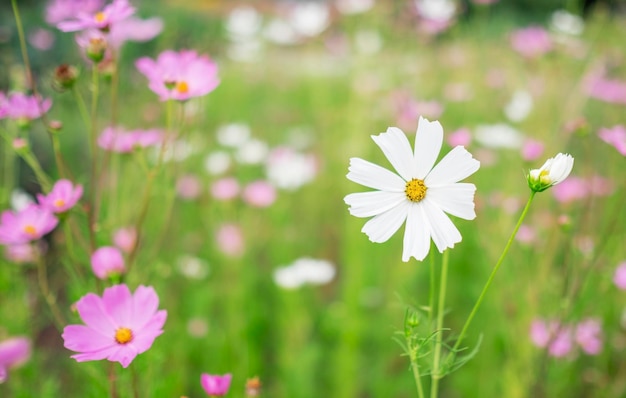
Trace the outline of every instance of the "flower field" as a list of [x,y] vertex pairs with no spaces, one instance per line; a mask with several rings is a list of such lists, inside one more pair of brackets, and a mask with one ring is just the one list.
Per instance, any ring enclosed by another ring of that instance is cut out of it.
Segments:
[[12,0],[0,6],[0,392],[0,397],[419,397],[626,397],[626,213],[623,202],[626,197],[626,10],[608,1],[582,11],[574,2],[411,0],[256,1],[241,1]]

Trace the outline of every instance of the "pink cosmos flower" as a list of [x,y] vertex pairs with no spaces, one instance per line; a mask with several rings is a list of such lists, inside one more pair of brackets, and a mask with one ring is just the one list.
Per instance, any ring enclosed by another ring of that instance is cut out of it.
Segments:
[[0,217],[0,244],[5,245],[14,245],[27,243],[39,239],[54,229],[58,225],[58,220],[50,210],[42,208],[33,203],[22,210],[15,212],[8,210],[3,212]]
[[135,227],[129,227],[127,228],[121,228],[115,231],[113,237],[113,241],[116,247],[126,253],[130,253],[134,248],[136,244],[137,240],[137,233]]
[[0,342],[0,385],[8,379],[8,368],[18,366],[29,360],[31,353],[31,347],[30,340],[25,337],[14,337]]
[[470,130],[466,128],[462,128],[455,131],[448,135],[447,141],[449,145],[453,147],[460,146],[468,146],[471,144],[472,138]]
[[157,145],[163,142],[164,136],[162,132],[156,129],[127,131],[121,128],[109,127],[104,129],[98,138],[98,145],[103,149],[119,153],[127,153],[131,152],[136,148],[144,148]]
[[244,238],[240,227],[236,224],[223,224],[218,230],[216,234],[216,240],[219,248],[224,254],[236,257],[241,255],[244,250]]
[[576,327],[575,336],[575,340],[584,352],[590,355],[598,355],[602,349],[601,329],[601,325],[599,321],[595,319],[586,319],[578,324]]
[[603,128],[598,131],[598,135],[602,140],[608,144],[613,146],[618,152],[624,156],[626,156],[626,128],[622,125],[617,125],[612,128]]
[[246,186],[242,194],[244,201],[251,206],[263,208],[270,206],[276,199],[276,188],[267,181],[260,180],[251,183]]
[[6,118],[17,120],[31,120],[39,118],[50,109],[52,102],[50,99],[42,99],[39,97],[32,95],[26,95],[22,93],[11,93],[5,100],[4,111],[0,111],[0,113],[4,113]]
[[134,17],[129,17],[113,25],[108,35],[108,41],[113,48],[120,48],[123,43],[128,41],[139,42],[145,42],[151,40],[163,31],[163,22],[161,18],[156,18],[142,19]]
[[81,185],[74,186],[70,180],[63,179],[56,182],[49,194],[45,196],[40,194],[37,195],[38,201],[41,207],[48,209],[54,213],[64,213],[73,207],[78,201],[82,197],[83,189]]
[[91,256],[91,264],[94,274],[100,279],[106,279],[114,275],[120,275],[126,272],[124,260],[122,255],[118,248],[109,246],[105,246],[97,249]]
[[568,327],[561,325],[557,322],[551,321],[548,323],[542,320],[538,319],[532,322],[531,327],[530,334],[532,342],[538,347],[543,348],[547,347],[550,355],[557,358],[565,356],[572,350],[572,340],[571,331]]
[[127,0],[113,0],[113,2],[95,13],[91,12],[80,12],[75,14],[72,19],[65,20],[58,23],[57,26],[61,31],[70,32],[80,31],[90,29],[98,29],[104,31],[109,31],[111,26],[129,17],[135,13],[135,8],[131,6]]
[[38,28],[29,33],[28,38],[29,43],[36,49],[44,51],[49,50],[53,46],[55,39],[54,35],[48,30],[42,28]]
[[614,274],[613,279],[614,284],[621,290],[626,290],[626,261],[622,262],[617,267]]
[[602,74],[595,72],[587,78],[585,87],[587,94],[591,97],[605,102],[617,104],[626,104],[626,81],[605,78]]
[[527,245],[531,244],[535,241],[537,236],[536,232],[534,228],[526,224],[522,224],[519,229],[515,237],[516,240],[521,243]]
[[104,6],[104,0],[50,0],[46,7],[45,19],[48,24],[52,25],[56,25],[61,22],[73,19],[78,15],[84,14],[89,15],[93,15]]
[[200,196],[202,189],[202,185],[198,177],[194,175],[189,174],[179,177],[176,183],[176,191],[179,197],[186,200],[192,200],[197,198]]
[[540,141],[531,139],[527,139],[524,143],[521,150],[522,158],[526,161],[532,161],[536,160],[541,157],[544,151],[544,144]]
[[226,374],[222,376],[218,375],[211,375],[204,372],[201,376],[201,384],[206,393],[210,396],[222,396],[226,395],[229,389],[231,381],[232,375],[230,374]]
[[562,203],[569,203],[578,200],[584,199],[589,193],[589,184],[585,179],[575,176],[571,176],[560,183],[552,187],[552,193],[556,200]]
[[536,26],[529,27],[517,30],[512,33],[510,38],[513,49],[525,57],[530,58],[535,58],[551,50],[552,48],[552,41],[548,32],[543,28]]
[[76,307],[81,318],[86,325],[70,325],[65,327],[62,336],[65,348],[79,353],[71,356],[79,362],[107,359],[113,362],[119,362],[125,369],[136,356],[148,350],[152,345],[156,337],[163,333],[162,329],[167,317],[167,312],[163,310],[158,311],[159,299],[153,287],[139,286],[133,295],[125,284],[110,287],[105,289],[102,297],[92,293],[85,295],[77,302]]
[[149,88],[158,95],[162,101],[173,99],[183,101],[193,97],[203,96],[214,90],[220,82],[217,76],[218,67],[208,56],[200,55],[191,50],[183,50],[179,52],[170,50],[162,52],[155,60],[145,57],[138,59],[135,64],[138,70],[149,79]]
[[31,263],[35,262],[38,256],[38,251],[36,247],[30,244],[26,243],[22,244],[9,245],[5,246],[5,258],[10,261],[17,264]]
[[234,198],[239,194],[240,188],[238,181],[234,178],[230,177],[226,177],[215,181],[210,187],[211,193],[215,199],[222,200],[230,200]]

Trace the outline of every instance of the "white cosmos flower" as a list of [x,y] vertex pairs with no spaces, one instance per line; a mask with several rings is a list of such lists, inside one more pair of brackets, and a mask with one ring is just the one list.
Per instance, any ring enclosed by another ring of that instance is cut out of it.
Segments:
[[347,195],[344,200],[350,207],[349,212],[356,217],[374,217],[361,228],[371,241],[379,243],[387,241],[406,220],[402,260],[406,262],[412,257],[422,261],[429,253],[431,237],[440,253],[462,240],[460,233],[446,214],[469,220],[476,218],[473,200],[476,189],[475,184],[458,182],[478,171],[480,164],[463,146],[457,146],[435,166],[443,141],[443,128],[438,121],[431,122],[420,117],[413,151],[405,134],[397,127],[390,127],[386,132],[372,137],[398,174],[359,158],[351,158],[347,179],[377,190]]
[[527,177],[529,186],[534,192],[542,192],[550,187],[559,183],[569,176],[573,167],[574,162],[574,158],[568,154],[559,153],[553,158],[548,159],[540,169],[531,169]]

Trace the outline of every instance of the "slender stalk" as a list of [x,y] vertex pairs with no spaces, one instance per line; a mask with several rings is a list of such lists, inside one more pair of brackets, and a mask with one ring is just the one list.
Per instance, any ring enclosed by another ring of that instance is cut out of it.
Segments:
[[138,373],[135,366],[131,366],[132,380],[133,398],[138,398],[140,397],[139,390],[139,378]]
[[95,231],[95,224],[97,220],[98,207],[97,202],[98,194],[97,189],[98,185],[97,180],[97,150],[96,146],[97,134],[97,124],[96,115],[98,106],[99,88],[99,79],[98,64],[92,64],[92,93],[90,119],[90,143],[91,159],[90,178],[91,186],[89,198],[88,226],[91,250],[94,251],[96,246]]
[[38,280],[39,288],[44,299],[48,305],[50,309],[56,326],[58,330],[62,330],[65,324],[62,314],[56,302],[55,298],[50,291],[48,283],[46,267],[43,257],[39,256],[37,262]]
[[412,371],[416,385],[417,390],[418,394],[418,398],[423,398],[425,397],[421,380],[421,377],[417,360],[417,352],[412,346],[411,342],[409,342],[410,358]]
[[438,385],[439,381],[443,376],[440,372],[440,362],[442,345],[443,321],[445,309],[445,296],[447,285],[447,279],[449,259],[449,251],[447,250],[443,252],[442,261],[442,266],[440,282],[437,315],[437,331],[434,356],[431,377],[431,384],[430,397],[434,398],[438,397]]
[[428,328],[432,327],[433,317],[434,313],[435,299],[436,280],[435,275],[435,262],[434,255],[431,254],[429,257],[430,278],[429,299]]
[[16,0],[11,0],[13,10],[17,28],[23,60],[25,65],[25,69],[27,85],[29,90],[34,90],[35,86],[30,65],[29,57],[28,56],[24,31],[19,11]]
[[119,398],[119,394],[117,386],[117,376],[115,368],[115,364],[114,362],[110,362],[108,368],[109,366],[108,372],[108,376],[110,387],[110,394],[111,398]]
[[495,276],[511,246],[516,235],[520,227],[528,212],[536,192],[531,191],[531,194],[506,245],[501,255],[493,269],[471,312],[467,319],[455,344],[451,352],[452,355],[455,355],[465,335],[487,292]]
[[86,129],[90,129],[91,125],[90,118],[85,102],[76,85],[72,86],[72,92],[74,96],[80,114]]

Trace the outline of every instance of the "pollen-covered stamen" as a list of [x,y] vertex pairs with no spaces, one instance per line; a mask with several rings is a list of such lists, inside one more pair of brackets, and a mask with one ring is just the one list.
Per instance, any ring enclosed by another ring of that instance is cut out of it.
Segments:
[[423,200],[426,194],[427,188],[423,180],[414,178],[406,183],[405,192],[406,198],[413,202],[418,202]]
[[184,94],[188,93],[189,89],[189,88],[188,84],[184,81],[178,81],[175,87],[178,92],[182,94]]
[[31,236],[35,236],[37,235],[37,231],[35,227],[34,226],[29,224],[29,225],[24,226],[23,231],[27,234]]
[[103,13],[105,12],[99,12],[94,15],[94,19],[97,23],[101,23],[105,21],[106,17],[107,16]]
[[131,329],[125,327],[121,327],[116,330],[115,335],[115,339],[117,343],[122,344],[126,344],[133,340],[133,333]]
[[65,206],[65,201],[62,199],[56,199],[53,204],[54,204],[55,207],[60,208],[64,206]]

